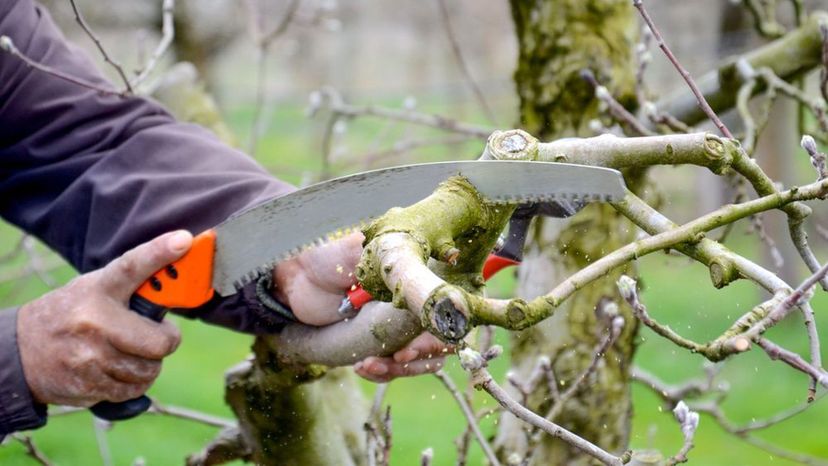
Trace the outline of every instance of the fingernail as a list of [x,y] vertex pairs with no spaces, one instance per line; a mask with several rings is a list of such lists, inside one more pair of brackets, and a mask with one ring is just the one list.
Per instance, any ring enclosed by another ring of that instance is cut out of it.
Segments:
[[375,375],[383,375],[387,373],[388,371],[388,366],[382,363],[376,363],[369,368],[369,372]]
[[174,252],[182,252],[190,248],[192,241],[192,236],[189,232],[184,230],[180,230],[172,234],[168,240],[168,247]]
[[363,365],[362,361],[355,363],[353,367],[355,371],[358,371],[362,369]]
[[419,352],[414,349],[407,349],[396,353],[394,356],[395,361],[403,363],[410,362],[414,360],[419,356]]

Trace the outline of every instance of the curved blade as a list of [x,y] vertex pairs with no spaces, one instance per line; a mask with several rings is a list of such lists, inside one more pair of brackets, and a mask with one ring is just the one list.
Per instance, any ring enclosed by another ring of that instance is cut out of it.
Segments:
[[430,195],[441,182],[452,176],[461,175],[467,178],[483,196],[493,202],[510,203],[563,200],[621,200],[626,192],[620,172],[610,169],[549,162],[493,161],[445,162],[410,165],[370,171],[326,181],[265,202],[231,218],[215,228],[217,235],[212,287],[220,294],[226,297],[276,263],[308,247],[340,234],[342,230],[379,216],[391,208],[408,206]]

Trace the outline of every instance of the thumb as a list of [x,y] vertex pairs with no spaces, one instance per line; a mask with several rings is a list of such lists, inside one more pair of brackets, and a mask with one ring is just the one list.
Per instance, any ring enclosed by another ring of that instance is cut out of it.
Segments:
[[135,247],[110,263],[99,271],[102,286],[109,295],[116,299],[126,302],[138,287],[160,269],[182,257],[191,247],[193,239],[192,235],[184,229],[164,234],[150,241]]

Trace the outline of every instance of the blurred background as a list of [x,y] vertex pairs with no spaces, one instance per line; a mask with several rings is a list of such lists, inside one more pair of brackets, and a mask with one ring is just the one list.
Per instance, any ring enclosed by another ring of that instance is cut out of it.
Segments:
[[[194,64],[200,84],[214,99],[228,130],[225,136],[282,179],[302,186],[336,175],[411,162],[477,158],[486,140],[369,116],[332,120],[320,88],[335,89],[348,104],[432,114],[489,128],[507,129],[517,125],[518,99],[511,79],[518,51],[507,0],[447,0],[445,13],[436,1],[302,0],[294,12],[290,1],[178,0],[175,5],[175,40],[146,84],[149,89],[164,79],[174,63],[185,61]],[[53,416],[47,427],[31,434],[40,449],[57,465],[182,464],[184,457],[205,445],[218,429],[166,416],[149,415],[109,428],[94,428],[92,417],[84,412]],[[696,339],[706,340],[765,297],[756,288],[741,282],[719,291],[710,286],[706,269],[683,258],[658,253],[639,261],[645,300],[653,316]],[[165,371],[150,392],[158,401],[232,419],[223,401],[223,371],[247,356],[252,338],[176,317],[185,337],[180,350],[165,361]],[[696,76],[711,69],[725,57],[762,44],[741,2],[721,0],[660,0],[649,7],[681,62]],[[453,465],[456,453],[453,441],[466,425],[452,398],[432,376],[392,382],[388,396],[394,423],[393,465],[416,465],[423,448],[434,448],[434,465]],[[726,365],[721,378],[732,390],[723,406],[734,423],[742,424],[800,403],[806,395],[806,378],[754,351]],[[145,62],[161,38],[161,0],[76,1],[109,53],[130,70]],[[75,273],[47,249],[9,225],[0,225],[0,308],[15,307],[70,279]],[[653,169],[652,178],[663,199],[663,211],[674,220],[685,221],[725,203],[732,197],[725,182],[691,167]],[[771,176],[787,185],[807,183],[814,178],[806,154],[798,146],[797,107],[781,102],[760,142],[756,158]],[[733,438],[703,416],[690,464],[798,464]],[[764,216],[765,227],[786,260],[780,264],[743,221],[731,235],[727,245],[797,283],[806,276],[787,237],[784,219],[772,212]],[[681,445],[681,435],[671,416],[648,390],[634,385],[635,405],[632,448],[658,447],[672,452]],[[820,403],[807,412],[757,435],[780,446],[828,460],[825,420],[828,404]],[[636,363],[671,383],[699,374],[703,359],[679,351],[642,328]],[[99,59],[93,43],[75,21],[68,0],[43,1],[70,40]],[[655,48],[645,80],[654,95],[665,95],[684,84]],[[796,316],[770,333],[780,344],[803,352],[807,345]],[[37,465],[20,443],[9,439],[0,448],[0,465]],[[515,282],[511,272],[503,272],[491,285],[491,295],[510,296]],[[264,48],[256,44],[257,31],[272,31],[290,13],[290,21]],[[828,332],[824,292],[814,302],[821,331]],[[825,205],[815,205],[811,225],[828,225]],[[819,256],[826,257],[825,239],[814,230],[812,240]],[[485,96],[491,115],[481,108],[468,76]],[[492,371],[502,380],[507,359],[502,357]],[[464,379],[453,359],[448,369],[459,383]],[[469,464],[483,464],[476,444]],[[363,387],[369,397],[376,386],[366,382]],[[493,402],[480,396],[478,406]]]

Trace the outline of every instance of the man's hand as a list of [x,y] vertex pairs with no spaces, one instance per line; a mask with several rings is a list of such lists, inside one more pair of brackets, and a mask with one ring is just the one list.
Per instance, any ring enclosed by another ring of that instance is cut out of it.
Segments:
[[[314,248],[278,265],[273,273],[277,299],[291,308],[298,320],[303,323],[318,326],[330,324],[342,319],[337,310],[345,294],[356,282],[353,271],[360,259],[364,237],[361,233],[354,233],[343,238]],[[445,354],[452,350],[429,333],[424,333],[390,357],[369,357],[354,366],[356,373],[365,378],[377,382],[386,382],[394,378],[435,372],[443,366]]]
[[445,356],[450,352],[454,352],[453,347],[448,346],[429,333],[423,333],[413,340],[405,347],[397,352],[391,357],[369,357],[354,365],[355,372],[364,378],[379,383],[387,382],[398,377],[419,375],[429,373],[433,373],[441,369],[444,364]]
[[163,235],[128,252],[102,269],[78,277],[65,286],[23,306],[19,311],[17,332],[19,349],[26,381],[36,402],[88,407],[104,400],[116,402],[135,398],[145,393],[160,372],[162,359],[176,349],[180,341],[180,332],[170,321],[156,323],[129,310],[127,304],[132,293],[156,271],[181,257],[192,245],[192,237],[188,232],[179,231]]
[[346,291],[357,282],[353,272],[360,259],[364,236],[358,232],[346,236],[340,240],[329,242],[304,252],[299,255],[281,263],[275,268],[274,277],[276,298],[289,307],[300,322],[311,325],[320,326],[327,325],[342,319],[337,311]]

